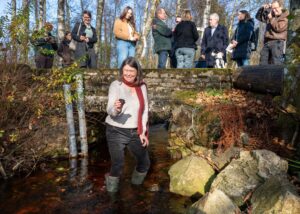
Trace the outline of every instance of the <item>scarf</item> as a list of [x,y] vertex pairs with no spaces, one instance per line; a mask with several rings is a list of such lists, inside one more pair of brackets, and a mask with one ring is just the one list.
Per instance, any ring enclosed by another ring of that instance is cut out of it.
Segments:
[[[131,83],[125,80],[123,76],[122,81],[125,85],[126,85],[130,87],[134,87],[137,95],[138,97],[139,102],[138,119],[138,125],[137,132],[140,136],[143,132],[142,116],[145,108],[145,106],[143,94],[141,88],[142,85],[146,83],[142,82],[141,84],[137,84],[136,82]],[[146,133],[147,135],[147,130]]]

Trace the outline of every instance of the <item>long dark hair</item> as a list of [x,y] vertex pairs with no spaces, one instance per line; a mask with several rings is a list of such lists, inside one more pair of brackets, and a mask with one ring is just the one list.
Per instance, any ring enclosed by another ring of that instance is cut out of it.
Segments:
[[239,12],[245,15],[245,17],[244,21],[247,21],[251,19],[251,17],[248,11],[246,10],[240,10]]
[[131,67],[135,68],[137,71],[137,75],[135,83],[135,85],[141,85],[143,82],[143,76],[142,69],[138,61],[133,57],[129,57],[127,58],[123,61],[121,66],[119,70],[119,81],[123,82],[122,81],[123,75],[123,69],[125,65],[129,65]]
[[132,15],[129,20],[128,20],[130,24],[131,24],[134,29],[135,29],[135,20],[133,10],[130,6],[126,6],[123,10],[119,18],[122,20],[124,20],[128,11],[130,10],[132,11]]

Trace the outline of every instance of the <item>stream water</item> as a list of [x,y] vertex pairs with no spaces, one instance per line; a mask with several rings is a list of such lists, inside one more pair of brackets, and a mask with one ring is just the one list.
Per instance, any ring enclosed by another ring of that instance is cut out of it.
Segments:
[[126,150],[126,161],[119,192],[114,195],[109,195],[104,189],[104,174],[108,171],[110,166],[108,150],[105,142],[101,142],[96,150],[91,153],[89,159],[56,161],[42,165],[42,169],[37,171],[26,178],[17,178],[4,182],[0,183],[0,213],[15,213],[19,214],[32,213],[62,213],[66,214],[71,213],[116,213],[120,214],[143,213],[156,213],[171,214],[184,213],[187,207],[191,205],[191,200],[187,197],[182,197],[169,192],[169,181],[168,170],[174,161],[170,159],[167,149],[167,141],[168,135],[163,125],[156,125],[150,128],[150,144],[149,148],[151,163],[151,168],[143,185],[139,187],[134,186],[130,184],[130,177],[136,162]]

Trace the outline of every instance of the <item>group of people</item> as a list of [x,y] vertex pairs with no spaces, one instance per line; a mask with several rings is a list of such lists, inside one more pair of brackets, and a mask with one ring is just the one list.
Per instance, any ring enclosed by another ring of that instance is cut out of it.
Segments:
[[[148,109],[147,88],[143,78],[142,69],[138,62],[134,57],[134,46],[139,39],[139,35],[135,30],[133,13],[131,8],[127,7],[123,12],[120,18],[115,23],[114,30],[117,40],[119,75],[118,79],[111,83],[109,90],[108,98],[106,124],[106,134],[111,160],[111,165],[110,172],[105,175],[105,180],[106,190],[111,193],[116,193],[119,189],[119,184],[124,162],[124,150],[126,146],[134,156],[137,162],[131,178],[131,183],[135,185],[142,184],[150,167],[150,161],[147,146],[149,145],[148,134]],[[199,37],[195,24],[191,21],[192,17],[190,11],[184,10],[182,17],[176,17],[177,26],[172,31],[166,24],[167,15],[163,8],[159,8],[156,12],[156,17],[153,22],[152,26],[152,30],[155,43],[154,49],[158,55],[158,68],[164,68],[169,54],[171,57],[171,64],[174,65],[174,58],[176,59],[175,64],[177,68],[188,68],[192,67],[196,48],[196,42]],[[201,58],[205,59],[209,68],[215,66],[214,56],[218,55],[226,61],[226,49],[233,49],[232,58],[237,62],[238,66],[248,65],[253,41],[254,22],[247,11],[241,10],[238,14],[238,25],[230,42],[229,43],[228,33],[226,27],[218,24],[219,16],[215,13],[210,15],[209,24],[211,25],[205,29],[201,45]],[[282,64],[283,46],[287,36],[287,11],[282,9],[282,5],[277,1],[273,1],[272,4],[263,5],[258,11],[256,18],[267,24],[263,49],[261,53],[261,64]]]
[[[52,68],[54,59],[54,55],[57,53],[62,59],[62,65],[65,67],[71,65],[75,60],[79,62],[79,67],[92,68],[96,68],[96,55],[95,51],[94,46],[97,41],[97,36],[95,28],[91,24],[91,12],[84,10],[82,16],[82,21],[76,23],[72,31],[73,32],[67,31],[66,32],[63,39],[59,46],[57,44],[56,38],[52,35],[53,25],[48,22],[45,23],[43,28],[38,31],[34,31],[31,37],[31,41],[34,46],[35,50],[35,62],[37,68],[42,68],[47,69]],[[75,46],[72,49],[71,43]]]
[[[232,38],[229,40],[227,28],[219,23],[219,16],[215,13],[211,14],[209,18],[209,26],[204,29],[201,45],[200,55],[200,60],[205,62],[205,67],[224,67],[226,60],[226,53],[229,52],[232,60],[236,61],[237,66],[242,66],[249,65],[249,61],[252,51],[256,50],[258,36],[254,27],[254,21],[247,10],[240,10],[237,15],[238,23]],[[176,17],[176,28],[172,31],[166,24],[167,17],[164,8],[159,8],[156,12],[156,17],[153,22],[152,29],[153,37],[155,42],[154,49],[158,56],[158,68],[166,68],[167,56],[170,55],[171,66],[179,68],[190,68],[194,66],[194,57],[197,47],[196,43],[199,37],[196,26],[192,20],[191,14],[189,10],[185,10],[180,18]],[[285,47],[285,42],[287,38],[288,18],[288,11],[284,9],[282,4],[279,0],[274,0],[272,3],[263,5],[258,11],[256,15],[256,19],[262,22],[266,23],[266,30],[264,36],[264,45],[261,51],[260,65],[271,64],[282,64]]]
[[[91,24],[91,13],[88,11],[84,11],[80,22],[76,23],[71,33],[67,31],[63,40],[58,47],[55,37],[51,33],[53,26],[50,22],[45,24],[41,31],[35,31],[32,36],[32,43],[34,44],[36,56],[35,59],[37,68],[52,68],[54,56],[56,52],[63,59],[62,66],[69,66],[75,60],[79,61],[80,67],[95,68],[97,59],[94,46],[97,41],[96,29]],[[229,40],[227,28],[219,23],[219,15],[215,13],[211,14],[209,18],[209,26],[204,29],[201,45],[200,56],[200,61],[205,61],[205,67],[222,67],[226,62],[226,53],[230,52],[232,60],[236,61],[238,66],[249,65],[249,61],[251,53],[255,49],[257,41],[257,35],[254,26],[254,21],[247,10],[240,10],[237,17],[238,23],[233,35]],[[164,8],[158,8],[155,13],[155,17],[152,23],[152,33],[154,40],[154,50],[158,57],[158,68],[165,68],[169,56],[170,58],[170,65],[174,68],[191,68],[195,66],[194,61],[199,35],[195,24],[192,20],[192,15],[190,10],[184,10],[181,16],[176,16],[176,26],[172,30],[166,23],[168,17]],[[267,24],[264,36],[264,45],[261,51],[260,64],[282,64],[285,50],[285,42],[287,38],[288,18],[289,13],[278,0],[274,0],[271,4],[265,4],[258,11],[256,15],[256,19]],[[140,35],[137,31],[133,9],[127,5],[123,10],[120,16],[115,20],[113,31],[116,41],[117,63],[119,69],[123,61],[129,56],[134,57],[137,42],[140,40]]]

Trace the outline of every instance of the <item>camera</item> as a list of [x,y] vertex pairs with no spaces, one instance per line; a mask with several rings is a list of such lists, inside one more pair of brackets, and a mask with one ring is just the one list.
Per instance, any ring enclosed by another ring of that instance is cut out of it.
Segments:
[[271,12],[273,17],[275,16],[275,15],[272,9],[273,8],[265,8],[263,11],[262,15],[265,20],[269,19],[268,18],[268,16]]

